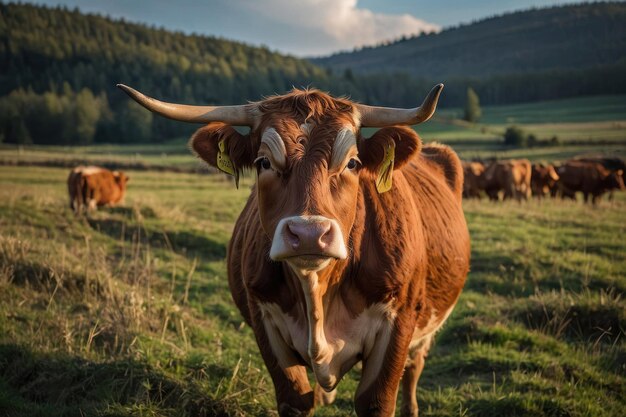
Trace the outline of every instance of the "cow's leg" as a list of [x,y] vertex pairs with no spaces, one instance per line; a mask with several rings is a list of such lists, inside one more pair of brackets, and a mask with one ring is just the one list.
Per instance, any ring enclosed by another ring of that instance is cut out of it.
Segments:
[[410,349],[409,354],[402,379],[402,400],[401,417],[418,417],[418,405],[416,395],[417,384],[424,367],[425,360],[432,341],[432,336],[429,336],[418,343],[420,344],[414,348]]
[[596,194],[592,194],[592,204],[595,205],[596,205],[599,200],[600,200],[601,196],[602,195]]
[[261,313],[257,312],[253,317],[253,328],[262,357],[273,381],[278,409],[280,417],[298,417],[311,415],[314,407],[314,400],[313,391],[310,385],[305,367],[301,365],[281,339],[277,330],[273,329],[272,325],[265,326]]
[[357,416],[380,417],[386,417],[394,415],[398,390],[404,367],[409,350],[409,346],[416,320],[414,312],[398,313],[394,321],[381,329],[376,338],[376,342],[367,356],[363,358],[362,375],[355,396],[355,409]]
[[585,192],[583,193],[584,195],[584,202],[587,203],[588,203],[589,193]]

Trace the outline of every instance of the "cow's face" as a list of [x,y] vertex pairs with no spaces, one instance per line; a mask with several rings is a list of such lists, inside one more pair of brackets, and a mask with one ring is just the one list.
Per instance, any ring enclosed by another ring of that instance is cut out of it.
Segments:
[[[286,261],[296,272],[319,271],[337,259],[345,259],[349,254],[350,235],[359,203],[358,195],[363,181],[373,182],[382,171],[388,180],[392,163],[396,170],[420,150],[421,143],[415,132],[407,127],[392,127],[396,125],[415,125],[428,120],[434,112],[444,84],[437,84],[425,98],[421,106],[410,109],[402,109],[368,106],[334,98],[316,90],[294,90],[286,95],[271,97],[261,102],[235,106],[193,106],[168,103],[153,99],[127,86],[117,85],[145,108],[179,121],[209,123],[193,135],[190,145],[201,158],[224,171],[237,174],[246,168],[257,169],[258,181],[256,189],[260,222],[272,242],[269,255],[275,261]],[[384,127],[368,139],[360,138],[360,126]],[[251,132],[246,135],[239,134],[229,123],[238,126],[251,126]],[[390,181],[382,181],[386,186],[378,188],[387,189]]]
[[113,174],[114,178],[120,189],[124,190],[126,189],[126,185],[129,180],[129,177],[124,173],[120,171],[114,171]]
[[608,179],[608,187],[614,189],[625,190],[626,188],[623,177],[624,171],[620,169],[621,170],[614,171],[609,174]]
[[[298,273],[319,271],[330,265],[333,261],[348,258],[350,250],[350,235],[355,221],[361,181],[369,181],[372,185],[389,146],[395,147],[394,168],[400,168],[422,145],[414,130],[403,127],[389,127],[381,129],[369,138],[361,138],[359,130],[359,116],[349,101],[332,99],[327,95],[303,93],[292,99],[296,103],[262,103],[265,112],[259,125],[248,135],[241,135],[230,127],[222,124],[211,124],[199,130],[192,139],[191,145],[198,155],[211,164],[216,165],[219,142],[223,142],[236,168],[250,167],[257,172],[257,196],[260,221],[271,242],[269,256],[276,261],[285,261]],[[290,110],[306,106],[301,113]],[[318,107],[316,101],[325,101]]]

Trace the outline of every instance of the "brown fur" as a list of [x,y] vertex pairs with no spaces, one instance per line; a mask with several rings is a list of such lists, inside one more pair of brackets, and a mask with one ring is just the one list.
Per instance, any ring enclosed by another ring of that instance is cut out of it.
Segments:
[[532,164],[531,187],[533,196],[540,198],[544,197],[551,193],[551,190],[555,187],[559,177],[553,165],[547,164],[548,165],[540,164]]
[[77,213],[84,209],[87,210],[93,209],[97,206],[107,205],[111,206],[116,204],[123,200],[126,190],[126,185],[129,179],[123,172],[116,171],[112,172],[106,169],[98,167],[88,167],[80,166],[73,169],[68,176],[68,189],[70,201],[70,207]]
[[515,198],[517,201],[526,200],[531,196],[531,163],[526,159],[521,159],[517,160],[513,160],[495,161],[486,169],[483,175],[484,177],[485,191],[491,200],[499,200],[499,191],[503,191],[503,199]]
[[483,175],[485,171],[485,165],[481,162],[465,162],[464,160],[463,165],[464,176],[463,191],[463,198],[481,198],[481,193],[485,188]]
[[612,172],[606,169],[600,163],[591,162],[569,161],[558,168],[557,172],[560,178],[557,184],[561,193],[562,197],[567,197],[574,198],[576,192],[582,192],[584,196],[584,201],[587,202],[590,194],[592,197],[592,203],[596,204],[600,197],[608,191],[626,189],[623,179],[623,171],[619,170]]
[[[369,138],[357,137],[358,157],[363,165],[356,171],[328,171],[333,142],[339,130],[349,125],[357,132],[352,102],[335,99],[316,90],[300,91],[296,90],[287,95],[270,98],[260,104],[262,119],[259,127],[244,136],[221,124],[211,124],[199,130],[191,139],[191,147],[202,158],[214,166],[217,142],[226,136],[233,161],[239,169],[250,166],[257,156],[262,132],[269,127],[276,129],[284,141],[287,154],[287,167],[283,171],[261,170],[248,201],[236,223],[228,252],[228,269],[229,283],[234,300],[248,324],[253,328],[261,353],[275,385],[279,415],[306,415],[313,410],[315,397],[305,370],[309,365],[295,350],[282,359],[292,365],[283,369],[270,345],[263,321],[260,303],[273,303],[297,322],[306,322],[306,301],[299,279],[285,263],[271,261],[268,256],[273,234],[281,218],[297,215],[321,215],[338,221],[350,251],[347,260],[334,260],[319,273],[319,292],[326,308],[333,303],[343,303],[352,318],[374,303],[390,303],[397,314],[379,373],[372,384],[359,392],[354,402],[358,416],[387,416],[393,414],[398,389],[414,332],[424,327],[433,316],[440,318],[456,304],[469,268],[469,236],[461,206],[462,170],[459,159],[451,149],[442,145],[422,146],[420,139],[412,129],[405,127],[390,127],[382,129]],[[375,180],[386,146],[394,140],[396,147],[393,189],[380,195],[376,190]],[[423,364],[418,363],[409,370],[411,380],[406,382],[408,409],[417,413],[414,388]],[[313,124],[310,134],[303,134],[300,127],[305,121]],[[425,344],[416,359],[422,362],[429,348]],[[363,357],[363,371],[375,365]]]

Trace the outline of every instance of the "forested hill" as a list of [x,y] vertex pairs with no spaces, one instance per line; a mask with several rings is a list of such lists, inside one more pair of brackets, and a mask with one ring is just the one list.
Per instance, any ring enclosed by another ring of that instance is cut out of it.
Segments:
[[324,75],[320,69],[306,61],[272,52],[266,48],[252,47],[244,44],[213,37],[187,35],[138,24],[58,8],[54,9],[30,5],[0,4],[0,51],[1,61],[0,96],[18,87],[31,88],[36,92],[47,91],[52,84],[60,87],[66,80],[74,90],[88,87],[95,92],[105,91],[109,94],[119,81],[145,89],[156,95],[169,99],[174,98],[189,101],[225,103],[237,101],[250,96],[284,89],[298,82]]
[[[514,103],[586,95],[626,93],[625,4],[599,3],[517,13],[379,48],[372,48],[313,62],[219,38],[185,34],[66,9],[0,2],[0,143],[87,144],[98,142],[147,142],[188,135],[195,127],[156,117],[138,106],[114,86],[121,81],[158,98],[177,102],[207,104],[235,104],[290,90],[294,86],[311,86],[373,105],[412,107],[418,104],[435,83],[443,82],[447,85],[440,102],[442,106],[462,106],[469,85],[478,93],[482,104]],[[479,70],[482,65],[492,68],[491,72]],[[338,62],[325,69],[320,63],[330,64]]]
[[515,12],[448,29],[436,34],[428,34],[400,41],[384,46],[364,48],[355,52],[343,53],[311,61],[340,71],[350,68],[354,72],[404,72],[423,77],[470,77],[481,78],[507,74],[607,67],[626,64],[626,2],[596,2]]
[[[22,4],[0,4],[0,98],[0,141],[26,141],[60,143],[87,143],[100,140],[148,140],[180,134],[180,125],[160,118],[152,120],[148,113],[128,104],[128,98],[114,87],[120,82],[131,85],[159,98],[181,102],[211,104],[239,103],[258,99],[264,95],[287,91],[293,86],[308,85],[314,80],[324,81],[328,78],[325,71],[307,61],[273,52],[266,48],[256,47],[213,37],[187,35],[147,26],[61,8],[51,8]],[[79,105],[90,109],[79,112]]]

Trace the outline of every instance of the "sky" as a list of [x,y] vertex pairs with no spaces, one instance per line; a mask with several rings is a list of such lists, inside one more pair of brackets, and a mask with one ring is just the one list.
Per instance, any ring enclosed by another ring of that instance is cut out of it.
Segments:
[[367,45],[373,45],[422,32],[432,32],[502,13],[530,8],[583,2],[580,0],[203,0],[35,0],[26,2],[51,6],[64,5],[70,8],[78,7],[82,12],[95,13],[189,33],[217,36],[258,46],[263,45],[279,52],[303,57],[322,56]]

